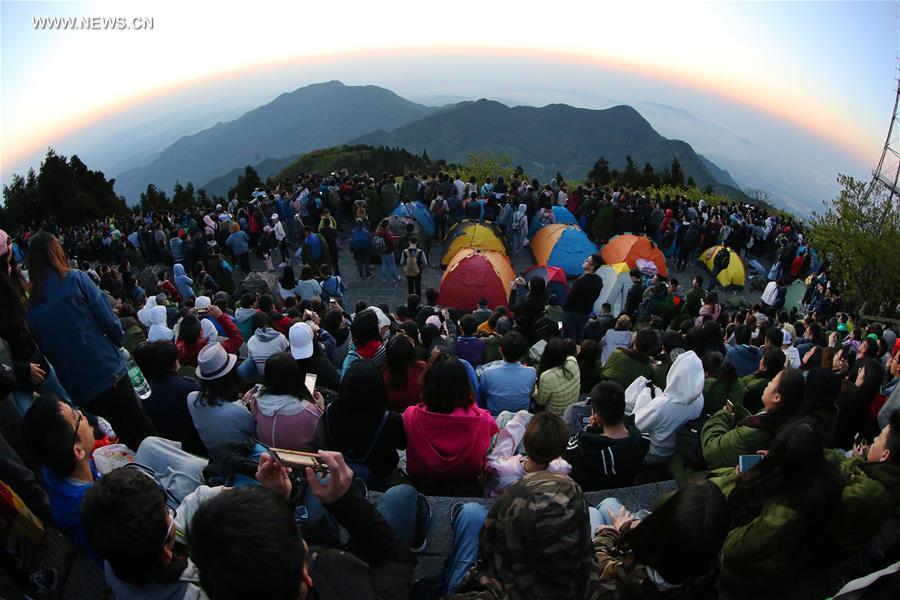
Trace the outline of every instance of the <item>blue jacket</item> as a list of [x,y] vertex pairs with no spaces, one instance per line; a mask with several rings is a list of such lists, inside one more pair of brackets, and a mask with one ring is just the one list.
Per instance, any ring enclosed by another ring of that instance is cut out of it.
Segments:
[[186,275],[184,267],[182,264],[176,263],[173,267],[174,283],[183,300],[186,300],[195,296],[193,289],[193,280]]
[[727,347],[726,358],[735,368],[739,378],[750,374],[759,370],[759,363],[764,353],[761,348],[747,345],[736,345]]
[[[61,478],[48,468],[43,466],[42,471],[44,482],[44,487],[48,496],[54,521],[58,527],[80,545],[97,563],[102,563],[102,559],[92,547],[84,529],[81,517],[81,505],[85,494],[92,484],[87,482],[78,482],[65,478]],[[95,479],[101,476],[91,460],[90,467]]]
[[34,339],[56,371],[60,381],[76,405],[84,407],[126,375],[127,368],[118,351],[124,340],[124,332],[106,297],[84,272],[71,269],[62,280],[53,273],[43,282],[47,301],[29,304],[27,323]]

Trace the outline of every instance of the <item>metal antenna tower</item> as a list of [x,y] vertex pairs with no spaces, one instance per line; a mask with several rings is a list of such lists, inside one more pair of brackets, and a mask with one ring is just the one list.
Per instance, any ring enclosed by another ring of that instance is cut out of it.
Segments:
[[898,188],[898,180],[900,180],[900,114],[897,113],[900,106],[900,80],[898,80],[897,92],[891,121],[881,157],[876,168],[873,172],[873,179],[869,189],[869,193],[878,184],[884,185],[892,201],[896,198],[900,199],[900,188]]

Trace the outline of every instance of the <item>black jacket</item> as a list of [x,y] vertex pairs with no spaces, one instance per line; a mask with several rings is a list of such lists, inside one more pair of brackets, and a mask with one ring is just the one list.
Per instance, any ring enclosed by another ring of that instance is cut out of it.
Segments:
[[563,457],[568,462],[572,465],[572,477],[582,488],[584,492],[632,486],[637,472],[651,443],[633,425],[627,425],[630,434],[628,438],[618,439],[610,438],[604,435],[601,428],[588,426],[571,438]]
[[603,287],[603,283],[601,277],[595,274],[589,274],[585,273],[578,277],[572,285],[567,295],[563,308],[565,310],[580,314],[589,314],[592,310],[595,303]]
[[310,597],[323,599],[371,599],[405,599],[409,597],[417,560],[407,545],[398,538],[374,506],[351,489],[341,498],[325,507],[342,527],[347,530],[354,553],[337,549],[320,549],[312,548],[309,560],[310,575],[314,583]]
[[631,316],[634,316],[641,301],[645,289],[643,283],[638,282],[633,284],[627,293],[625,306],[623,310],[623,314],[627,314]]
[[159,437],[181,442],[184,451],[201,456],[207,456],[206,449],[198,434],[187,406],[187,395],[199,389],[198,384],[193,380],[171,374],[153,378],[149,382],[152,394],[142,402],[144,410],[155,426]]

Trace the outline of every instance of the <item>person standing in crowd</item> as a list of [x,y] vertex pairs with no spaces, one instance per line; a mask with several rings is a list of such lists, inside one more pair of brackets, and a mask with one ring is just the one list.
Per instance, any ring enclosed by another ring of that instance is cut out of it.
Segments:
[[129,448],[136,449],[144,438],[155,433],[155,428],[143,410],[128,375],[126,364],[119,351],[124,341],[124,332],[108,301],[84,272],[72,269],[58,240],[54,235],[42,231],[30,238],[28,260],[32,291],[27,312],[27,322],[34,339],[51,364],[58,366],[59,379],[75,405],[108,420],[118,436]]
[[562,337],[574,339],[579,345],[583,339],[585,327],[599,295],[603,287],[602,279],[596,274],[596,270],[603,264],[600,255],[592,254],[583,261],[583,274],[577,278],[571,287],[566,297],[563,307]]
[[421,297],[421,286],[422,272],[428,265],[424,251],[417,247],[419,239],[414,236],[409,239],[409,245],[401,254],[401,258],[400,263],[407,280],[408,288],[408,294],[415,294]]

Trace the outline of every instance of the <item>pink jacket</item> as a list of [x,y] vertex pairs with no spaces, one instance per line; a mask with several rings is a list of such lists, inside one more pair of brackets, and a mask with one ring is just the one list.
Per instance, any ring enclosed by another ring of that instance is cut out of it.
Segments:
[[423,402],[406,409],[402,415],[407,439],[407,473],[414,479],[438,481],[459,481],[475,479],[481,475],[491,438],[498,430],[496,423],[488,411],[480,408],[473,404],[465,408],[457,408],[447,415],[430,411]]

